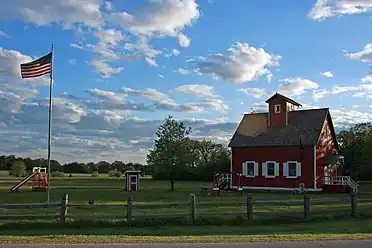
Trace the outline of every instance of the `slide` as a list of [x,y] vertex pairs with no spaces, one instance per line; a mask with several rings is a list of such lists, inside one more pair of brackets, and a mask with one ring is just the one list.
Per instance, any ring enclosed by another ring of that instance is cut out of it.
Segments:
[[39,172],[33,172],[32,174],[26,177],[21,181],[12,187],[11,190],[12,192],[16,191],[23,185],[31,178]]

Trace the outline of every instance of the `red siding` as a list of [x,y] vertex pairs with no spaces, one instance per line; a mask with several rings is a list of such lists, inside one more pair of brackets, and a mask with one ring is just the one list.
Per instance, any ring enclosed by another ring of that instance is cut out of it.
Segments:
[[[242,164],[246,161],[255,161],[259,163],[259,175],[254,178],[243,177],[241,183],[242,186],[258,187],[267,187],[290,188],[298,188],[300,183],[304,183],[306,188],[314,188],[314,146],[304,146],[304,157],[302,162],[301,177],[294,179],[290,179],[283,176],[283,163],[290,160],[299,161],[300,151],[299,147],[262,147],[240,148],[232,148],[232,172],[242,173]],[[262,162],[266,161],[274,161],[279,162],[279,176],[275,178],[266,178],[262,176]],[[236,176],[233,180],[233,185],[237,187],[238,183]]]
[[[286,126],[286,110],[287,112],[286,106],[286,102],[284,99],[280,98],[273,98],[269,103],[269,122],[271,127],[276,126]],[[280,104],[280,113],[275,113],[275,105],[278,105],[276,104]]]
[[336,147],[336,140],[335,138],[332,134],[330,124],[328,120],[326,120],[323,126],[316,149],[317,171],[317,187],[320,187],[322,184],[324,172],[323,165],[324,159],[327,155],[336,154],[338,153]]

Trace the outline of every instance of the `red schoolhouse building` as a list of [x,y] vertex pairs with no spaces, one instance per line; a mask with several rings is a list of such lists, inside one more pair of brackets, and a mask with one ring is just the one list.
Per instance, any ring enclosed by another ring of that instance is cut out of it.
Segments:
[[268,112],[245,114],[228,145],[231,149],[232,153],[231,170],[229,180],[229,187],[243,189],[295,190],[302,186],[309,191],[349,189],[357,191],[357,185],[350,177],[342,175],[343,157],[339,155],[335,131],[330,113],[328,108],[300,110],[301,104],[283,95],[276,93],[266,101],[268,105]]

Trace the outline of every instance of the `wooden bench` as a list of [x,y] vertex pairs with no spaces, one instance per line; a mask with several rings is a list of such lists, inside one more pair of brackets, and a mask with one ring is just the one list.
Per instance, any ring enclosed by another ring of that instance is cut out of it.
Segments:
[[218,188],[212,188],[212,189],[209,187],[201,187],[201,191],[203,194],[208,195],[210,191],[210,190],[217,191],[217,194],[220,195],[220,189]]

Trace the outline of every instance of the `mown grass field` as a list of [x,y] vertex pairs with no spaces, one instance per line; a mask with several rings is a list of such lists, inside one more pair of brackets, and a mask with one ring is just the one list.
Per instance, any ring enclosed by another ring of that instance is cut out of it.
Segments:
[[[372,219],[368,215],[358,219],[349,218],[341,220],[334,218],[319,219],[308,222],[298,221],[294,223],[290,221],[278,222],[268,222],[264,225],[258,224],[249,227],[232,222],[222,222],[230,217],[223,213],[242,213],[241,217],[245,219],[246,205],[245,207],[246,197],[237,192],[222,192],[220,196],[206,196],[201,193],[201,187],[210,187],[212,182],[176,182],[176,192],[170,192],[168,181],[158,181],[147,178],[141,179],[139,192],[130,193],[124,191],[124,178],[111,178],[106,175],[96,177],[75,174],[71,177],[51,178],[51,202],[59,203],[63,194],[68,193],[70,204],[86,204],[86,207],[72,207],[68,209],[68,215],[89,216],[105,215],[126,216],[126,207],[102,208],[91,208],[87,201],[94,200],[95,204],[126,204],[129,195],[133,196],[135,205],[182,203],[188,204],[190,194],[196,194],[197,200],[197,210],[198,216],[213,216],[222,218],[218,226],[209,225],[196,227],[167,225],[155,227],[132,227],[116,225],[97,225],[86,223],[79,226],[74,225],[67,228],[61,228],[57,226],[34,222],[30,224],[10,225],[4,222],[0,232],[4,239],[13,239],[9,236],[15,237],[32,235],[40,236],[45,235],[87,235],[88,240],[91,234],[102,235],[111,234],[120,239],[117,235],[142,236],[193,235],[207,237],[208,234],[215,234],[219,236],[207,239],[217,240],[220,235],[234,235],[242,238],[244,234],[249,236],[255,234],[267,235],[271,234],[286,235],[290,233],[301,235],[296,237],[312,237],[317,234],[319,238],[326,233],[341,234],[349,233],[354,235],[367,237],[367,233],[372,233]],[[9,177],[4,173],[0,178],[0,204],[31,203],[45,203],[47,199],[46,192],[32,192],[29,184],[21,188],[19,192],[15,193],[8,191],[20,178]],[[265,211],[284,212],[303,212],[303,196],[286,193],[252,192],[254,201],[283,201],[294,200],[299,202],[299,206],[258,206],[254,208],[255,212]],[[180,207],[151,209],[133,209],[133,216],[139,216],[153,214],[180,213],[190,213],[190,207],[185,205]],[[55,209],[19,209],[12,210],[0,209],[0,215],[22,215],[59,214],[59,208]],[[312,200],[323,200],[344,198],[349,200],[350,194],[311,193]],[[311,210],[336,208],[350,209],[350,204],[341,204],[311,206]],[[368,185],[361,185],[358,197],[363,198],[372,198],[372,187]],[[372,203],[360,203],[358,207],[372,206]],[[202,207],[203,203],[209,203],[209,207]],[[244,236],[245,242],[248,237]],[[195,239],[201,241],[200,237]]]

